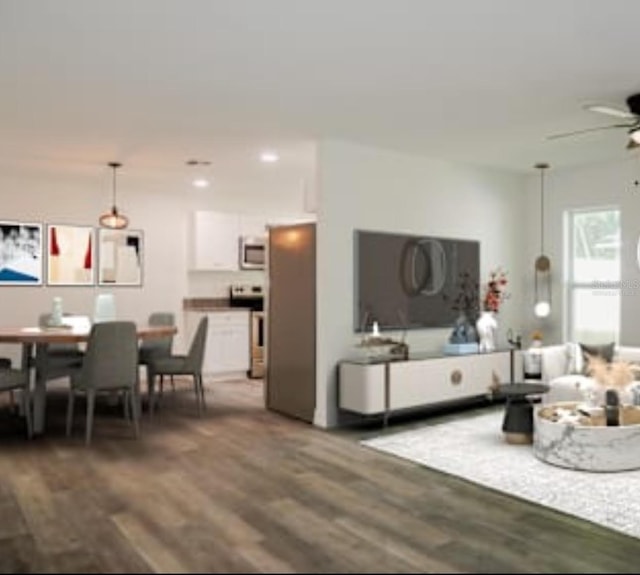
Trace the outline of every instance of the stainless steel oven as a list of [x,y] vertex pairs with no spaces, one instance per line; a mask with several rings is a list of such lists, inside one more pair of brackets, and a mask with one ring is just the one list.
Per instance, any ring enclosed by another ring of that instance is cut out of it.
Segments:
[[265,238],[257,236],[244,236],[240,238],[240,265],[241,269],[264,269],[265,265],[266,247],[266,242]]
[[262,378],[265,370],[265,352],[264,347],[265,333],[264,320],[265,316],[264,311],[264,291],[263,286],[259,285],[245,284],[235,284],[230,287],[230,294],[229,301],[231,307],[239,307],[251,310],[250,323],[250,335],[249,339],[250,353],[250,368],[247,376],[253,378]]

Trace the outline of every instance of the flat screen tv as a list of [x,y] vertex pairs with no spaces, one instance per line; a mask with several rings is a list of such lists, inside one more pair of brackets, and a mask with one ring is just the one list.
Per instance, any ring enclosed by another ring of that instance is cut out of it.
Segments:
[[471,290],[471,299],[479,300],[478,288],[480,264],[479,259],[480,245],[478,241],[356,230],[354,239],[355,251],[355,331],[369,330],[375,320],[381,329],[414,329],[452,327],[460,313],[454,303],[463,286],[467,293]]

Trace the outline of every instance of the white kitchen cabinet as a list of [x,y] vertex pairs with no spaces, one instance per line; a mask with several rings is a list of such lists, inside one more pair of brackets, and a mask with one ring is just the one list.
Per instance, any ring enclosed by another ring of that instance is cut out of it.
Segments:
[[203,373],[208,375],[239,374],[246,375],[250,368],[250,311],[241,309],[231,310],[224,310],[216,311],[187,311],[187,336],[190,343],[196,327],[203,314],[207,315],[209,320],[203,367]]
[[240,225],[240,236],[261,237],[266,237],[267,231],[267,221],[264,215],[244,214],[239,215]]
[[241,233],[240,218],[237,214],[209,211],[198,211],[193,213],[192,232],[192,243],[191,271],[237,271],[239,267],[239,240]]
[[314,223],[317,219],[315,214],[303,213],[297,214],[284,214],[267,216],[266,219],[267,226],[275,226],[294,225],[306,223]]

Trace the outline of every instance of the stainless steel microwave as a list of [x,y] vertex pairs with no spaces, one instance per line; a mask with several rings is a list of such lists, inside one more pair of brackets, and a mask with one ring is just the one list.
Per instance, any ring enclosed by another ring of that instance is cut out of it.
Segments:
[[265,269],[266,240],[264,237],[254,236],[244,236],[240,238],[240,265],[241,269]]

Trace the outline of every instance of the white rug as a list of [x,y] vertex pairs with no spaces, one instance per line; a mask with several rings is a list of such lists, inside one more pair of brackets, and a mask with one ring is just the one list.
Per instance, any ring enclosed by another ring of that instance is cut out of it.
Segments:
[[429,425],[419,429],[387,435],[360,442],[366,446],[401,457],[499,491],[582,518],[618,531],[640,538],[640,471],[609,473],[590,473],[559,468],[542,462],[535,457],[530,446],[505,444],[501,430],[503,412],[492,412],[435,425]]

